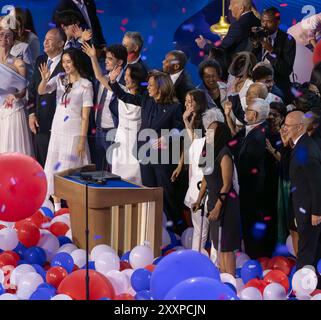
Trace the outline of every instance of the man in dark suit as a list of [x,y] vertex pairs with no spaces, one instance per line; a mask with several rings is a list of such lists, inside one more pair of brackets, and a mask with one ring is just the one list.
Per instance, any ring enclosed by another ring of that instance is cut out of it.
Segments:
[[293,71],[293,67],[296,53],[296,42],[293,37],[280,29],[279,30],[280,20],[280,13],[276,8],[272,7],[263,11],[261,18],[261,24],[265,31],[268,37],[261,39],[261,43],[254,45],[253,52],[256,56],[258,61],[267,61],[273,66],[275,83],[282,91],[285,97],[285,102],[288,104],[292,102],[293,98],[291,91],[291,87],[290,76]]
[[187,62],[187,58],[184,52],[177,50],[173,50],[168,53],[163,61],[163,72],[167,73],[169,74],[174,85],[176,96],[182,107],[182,111],[185,112],[185,98],[188,91],[195,89],[195,87],[190,78],[190,77],[184,69]]
[[55,19],[57,11],[73,10],[80,13],[81,18],[81,22],[80,20],[81,26],[85,29],[91,29],[93,34],[93,42],[96,47],[102,49],[106,46],[106,42],[104,38],[100,22],[98,18],[97,13],[96,5],[94,0],[60,0],[54,11],[53,17],[53,21],[56,23]]
[[265,240],[260,233],[265,231],[264,218],[262,210],[264,206],[264,191],[265,173],[266,139],[266,131],[267,125],[266,121],[270,109],[268,103],[262,99],[258,98],[252,100],[246,109],[245,118],[247,124],[235,137],[236,143],[233,144],[232,151],[235,158],[237,169],[240,188],[240,205],[242,222],[243,238],[245,246],[245,252],[253,259],[263,256],[268,253],[263,245]]
[[[249,36],[252,27],[259,26],[261,21],[256,17],[252,11],[252,0],[231,0],[230,4],[229,9],[236,20],[231,24],[228,32],[224,38],[221,43],[216,49],[223,51],[227,58],[227,66],[231,62],[233,57],[236,53],[250,49]],[[210,41],[206,39],[202,36],[201,36],[195,40],[198,46],[203,49],[208,53],[214,46]]]
[[29,126],[34,136],[35,152],[37,161],[44,167],[46,160],[50,136],[50,132],[52,123],[56,108],[56,90],[50,94],[40,96],[38,93],[38,87],[41,80],[39,69],[40,64],[47,63],[49,69],[51,74],[50,79],[63,72],[61,61],[61,57],[66,39],[66,37],[63,31],[59,29],[51,29],[46,35],[44,42],[44,55],[42,55],[37,58],[33,76],[28,88],[28,99],[30,108],[29,111]]
[[299,242],[297,260],[297,270],[307,265],[316,265],[320,257],[321,211],[321,199],[320,195],[321,181],[321,152],[317,145],[307,133],[307,119],[302,111],[293,111],[287,115],[283,129],[285,135],[292,141],[293,149],[291,155],[289,173],[292,190],[292,203],[299,236]]
[[[136,63],[140,64],[145,70],[148,74],[149,68],[147,65],[143,60],[141,54],[142,49],[144,44],[142,36],[139,32],[133,32],[129,31],[125,33],[125,34],[122,41],[123,46],[127,49],[128,56],[127,57],[127,65]],[[127,66],[124,68],[126,69]]]

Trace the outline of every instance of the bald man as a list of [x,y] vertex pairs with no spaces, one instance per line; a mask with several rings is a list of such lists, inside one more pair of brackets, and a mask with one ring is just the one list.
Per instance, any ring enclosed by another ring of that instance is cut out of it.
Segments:
[[308,122],[303,112],[299,111],[293,111],[287,115],[284,125],[282,130],[292,143],[292,150],[290,162],[289,172],[292,194],[292,202],[299,238],[297,262],[297,270],[307,265],[316,265],[320,257],[320,247],[319,243],[321,230],[321,198],[320,194],[321,186],[321,152],[317,145],[307,133],[307,126]]
[[37,58],[32,79],[28,88],[28,103],[30,107],[29,112],[29,126],[34,136],[34,144],[37,161],[44,167],[46,159],[50,137],[50,133],[52,122],[56,108],[56,90],[50,94],[40,96],[38,93],[38,87],[41,80],[39,69],[40,64],[45,63],[47,64],[52,78],[61,72],[63,72],[61,61],[61,57],[66,39],[65,33],[59,29],[53,28],[47,32],[44,41],[44,55],[42,55]]
[[[252,10],[253,5],[251,0],[231,0],[229,8],[235,20],[231,25],[228,32],[224,38],[221,44],[218,49],[224,50],[224,54],[226,55],[229,62],[232,61],[233,54],[249,49],[249,35],[251,28],[256,26],[260,26],[260,21],[255,15]],[[208,53],[214,46],[211,42],[200,35],[195,41],[200,48],[205,49]]]

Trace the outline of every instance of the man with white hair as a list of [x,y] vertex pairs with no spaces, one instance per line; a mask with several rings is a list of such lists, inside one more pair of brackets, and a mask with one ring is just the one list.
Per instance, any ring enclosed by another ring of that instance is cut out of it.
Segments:
[[256,228],[264,225],[264,217],[262,211],[264,204],[265,163],[266,151],[266,140],[267,120],[270,110],[269,104],[263,99],[256,98],[251,100],[245,111],[245,120],[247,124],[235,137],[234,143],[231,148],[233,152],[238,172],[240,191],[240,203],[243,233],[243,238],[245,246],[245,251],[250,257],[254,259],[271,253],[263,251],[268,249],[262,244],[264,239],[256,239]]
[[[236,21],[231,24],[228,32],[222,41],[222,43],[216,48],[224,50],[224,54],[228,55],[228,60],[231,61],[232,57],[235,53],[243,51],[249,49],[249,35],[251,28],[260,25],[260,21],[255,15],[252,10],[253,6],[252,0],[231,0],[230,2],[229,9]],[[209,50],[215,46],[201,35],[195,41],[200,48],[208,52]]]
[[284,134],[292,143],[292,152],[290,161],[289,174],[292,190],[296,188],[291,197],[299,238],[297,261],[297,270],[307,265],[312,265],[316,266],[320,257],[321,212],[321,199],[319,191],[321,187],[321,153],[318,147],[311,137],[307,133],[307,125],[309,121],[302,111],[293,111],[287,115],[285,122],[282,128]]

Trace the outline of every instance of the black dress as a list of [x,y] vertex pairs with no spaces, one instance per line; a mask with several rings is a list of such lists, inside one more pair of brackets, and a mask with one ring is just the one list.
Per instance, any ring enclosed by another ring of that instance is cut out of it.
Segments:
[[[216,250],[218,249],[218,239],[220,222],[222,223],[221,246],[221,252],[231,252],[240,249],[241,227],[239,199],[237,194],[232,186],[226,199],[225,204],[222,209],[219,219],[215,221],[210,221],[210,237]],[[208,203],[207,201],[208,214],[214,208],[218,199],[218,195],[223,185],[223,182],[221,168],[221,161],[224,156],[227,155],[233,160],[231,153],[228,147],[224,147],[215,160],[214,165],[214,169],[212,173],[208,175],[204,175],[207,184],[208,194]]]

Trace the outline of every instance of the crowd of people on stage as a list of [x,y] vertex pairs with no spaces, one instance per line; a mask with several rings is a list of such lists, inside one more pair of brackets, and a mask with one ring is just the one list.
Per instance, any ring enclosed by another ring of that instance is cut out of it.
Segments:
[[[160,61],[148,61],[148,67],[141,54],[145,42],[139,32],[126,32],[118,44],[106,44],[93,0],[60,0],[53,14],[54,26],[47,32],[43,43],[44,53],[40,54],[40,45],[29,9],[16,8],[9,14],[15,17],[15,29],[8,25],[8,16],[0,19],[0,152],[19,152],[35,157],[43,167],[48,181],[47,197],[52,199],[56,210],[61,209],[61,200],[55,196],[53,176],[57,172],[95,162],[97,170],[108,170],[132,182],[149,187],[163,187],[164,194],[163,208],[168,221],[173,221],[172,230],[178,233],[186,226],[181,222],[184,210],[189,210],[194,229],[192,249],[205,248],[208,237],[219,254],[220,271],[235,274],[235,252],[242,249],[253,259],[272,255],[277,243],[284,243],[290,233],[299,268],[308,265],[315,265],[321,257],[321,129],[321,63],[315,64],[309,83],[292,83],[291,78],[296,52],[296,39],[279,28],[282,17],[276,7],[267,8],[260,14],[254,9],[251,0],[231,0],[229,8],[235,20],[218,46],[201,36],[194,43],[206,54],[199,66],[199,82],[193,83],[186,69],[188,58],[184,52],[176,50],[169,51],[162,62],[162,70],[152,69]],[[180,148],[177,162],[170,151],[167,161],[162,161],[174,143],[173,139],[162,136],[164,129],[187,133],[178,137]],[[318,32],[308,33],[312,51],[318,44]],[[159,161],[147,162],[153,152]],[[152,129],[153,136],[141,134]],[[204,156],[214,161],[203,162]]]

